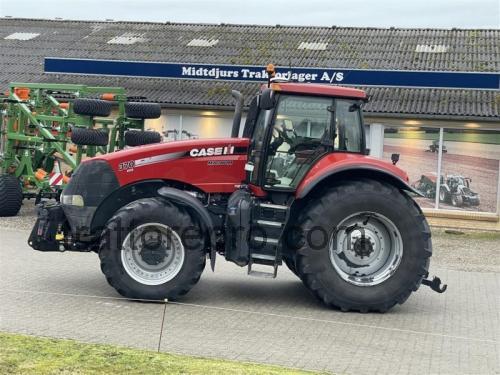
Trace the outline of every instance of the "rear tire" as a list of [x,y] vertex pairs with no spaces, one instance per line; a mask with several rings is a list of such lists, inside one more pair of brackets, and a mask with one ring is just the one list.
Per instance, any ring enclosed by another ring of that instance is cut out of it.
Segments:
[[20,182],[18,178],[9,174],[0,175],[0,217],[9,217],[17,215],[22,205],[23,198],[23,194]]
[[[420,209],[410,197],[393,186],[373,180],[360,179],[343,183],[325,190],[317,198],[310,201],[299,218],[298,223],[301,233],[296,265],[303,282],[312,292],[318,298],[327,305],[337,307],[344,311],[354,310],[362,312],[375,311],[384,312],[397,304],[402,304],[412,292],[417,290],[427,273],[432,249],[430,229]],[[358,214],[362,218],[353,225],[352,220],[356,220]]]
[[125,144],[128,146],[133,147],[150,144],[159,143],[161,142],[162,138],[160,133],[153,131],[140,131],[132,130],[125,133]]
[[109,284],[125,297],[136,299],[159,300],[165,299],[174,300],[188,292],[198,281],[204,269],[206,256],[202,235],[194,235],[195,231],[200,233],[200,227],[185,209],[159,198],[149,198],[135,201],[120,209],[107,223],[102,233],[99,254],[102,270]]

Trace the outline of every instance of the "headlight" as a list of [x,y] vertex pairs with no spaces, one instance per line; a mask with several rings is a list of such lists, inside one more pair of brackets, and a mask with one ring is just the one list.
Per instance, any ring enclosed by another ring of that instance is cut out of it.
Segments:
[[61,203],[65,205],[70,205],[82,207],[84,206],[84,200],[82,196],[80,195],[63,195],[65,194],[61,195]]

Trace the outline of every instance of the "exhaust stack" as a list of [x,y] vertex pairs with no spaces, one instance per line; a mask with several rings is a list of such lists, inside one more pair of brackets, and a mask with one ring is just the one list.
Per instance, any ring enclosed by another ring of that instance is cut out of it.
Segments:
[[231,138],[238,138],[239,134],[241,119],[242,115],[243,101],[243,96],[239,91],[233,90],[232,89],[231,94],[236,101],[235,105],[235,109],[233,119],[233,123],[232,127]]

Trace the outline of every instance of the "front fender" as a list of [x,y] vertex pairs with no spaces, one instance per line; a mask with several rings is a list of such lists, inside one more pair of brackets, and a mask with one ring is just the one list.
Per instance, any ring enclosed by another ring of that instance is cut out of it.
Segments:
[[210,243],[210,261],[212,270],[214,271],[216,254],[216,240],[213,220],[212,219],[208,211],[199,200],[183,191],[172,187],[161,187],[158,191],[158,195],[159,195],[177,204],[185,207],[189,210],[197,215],[203,227],[209,235]]

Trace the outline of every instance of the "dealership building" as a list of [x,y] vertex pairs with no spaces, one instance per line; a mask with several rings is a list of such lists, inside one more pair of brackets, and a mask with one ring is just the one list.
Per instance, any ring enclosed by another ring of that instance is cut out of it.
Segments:
[[[400,165],[407,170],[414,186],[436,182],[435,176],[442,176],[442,182],[451,188],[458,183],[464,187],[459,204],[430,194],[418,202],[438,222],[441,216],[467,220],[466,226],[499,227],[500,91],[500,30],[424,29],[272,26],[212,24],[113,22],[20,19],[0,17],[0,85],[4,92],[10,82],[52,82],[125,87],[129,95],[161,104],[163,111],[160,120],[148,120],[147,127],[164,133],[166,141],[190,137],[207,138],[229,136],[233,106],[232,89],[243,93],[247,105],[266,78],[263,69],[269,63],[275,64],[280,77],[300,81],[354,86],[366,90],[371,100],[364,106],[369,145],[374,156],[390,159],[392,153],[400,153]],[[467,193],[479,193],[481,204],[472,206],[465,204]]]

